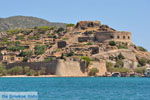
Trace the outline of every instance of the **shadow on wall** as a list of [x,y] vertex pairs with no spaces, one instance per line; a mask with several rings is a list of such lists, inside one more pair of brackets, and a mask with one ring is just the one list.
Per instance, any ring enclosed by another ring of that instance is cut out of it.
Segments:
[[87,72],[87,67],[89,67],[85,65],[87,65],[85,61],[81,61],[80,64],[80,69],[83,73]]

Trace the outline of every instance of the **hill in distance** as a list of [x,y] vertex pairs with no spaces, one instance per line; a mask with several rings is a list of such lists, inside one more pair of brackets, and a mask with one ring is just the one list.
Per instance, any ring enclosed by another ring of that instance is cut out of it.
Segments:
[[11,16],[13,17],[4,18],[0,18],[0,31],[5,31],[10,29],[23,28],[31,28],[37,26],[52,26],[61,27],[65,27],[65,23],[62,23],[50,22],[46,20],[40,18],[28,16]]

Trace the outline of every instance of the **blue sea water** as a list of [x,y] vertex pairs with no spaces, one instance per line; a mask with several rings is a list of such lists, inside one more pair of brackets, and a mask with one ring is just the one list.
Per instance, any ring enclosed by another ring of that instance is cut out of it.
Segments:
[[26,92],[34,92],[32,91],[38,92],[39,96],[39,100],[150,100],[150,78],[125,78],[105,77],[85,77],[83,78],[0,78],[0,92]]

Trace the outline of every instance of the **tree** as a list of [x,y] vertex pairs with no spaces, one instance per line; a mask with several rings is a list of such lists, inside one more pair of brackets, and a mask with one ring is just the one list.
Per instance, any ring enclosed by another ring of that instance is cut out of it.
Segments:
[[88,67],[89,65],[92,60],[92,59],[87,56],[82,56],[81,59],[82,60],[86,62],[87,64]]
[[96,76],[96,74],[100,71],[96,68],[94,68],[90,69],[90,70],[89,74],[88,72],[89,76]]
[[120,60],[125,59],[125,58],[122,54],[121,52],[118,56],[119,61]]
[[116,46],[116,42],[114,41],[109,41],[109,45],[112,46]]

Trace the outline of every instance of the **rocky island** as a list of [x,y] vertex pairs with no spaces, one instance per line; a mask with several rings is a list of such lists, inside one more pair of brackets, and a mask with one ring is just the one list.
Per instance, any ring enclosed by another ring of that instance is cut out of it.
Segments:
[[124,31],[118,31],[108,26],[103,24],[99,21],[79,21],[76,25],[72,24],[63,24],[63,27],[59,26],[37,26],[29,28],[28,27],[22,28],[18,28],[3,30],[1,30],[0,35],[0,52],[1,50],[0,59],[1,64],[0,69],[0,76],[15,75],[24,75],[31,76],[46,75],[59,76],[63,77],[66,76],[70,77],[97,76],[135,76],[135,75],[139,76],[143,76],[146,69],[150,67],[150,53],[145,49],[143,47],[137,46],[132,42],[132,33]]

